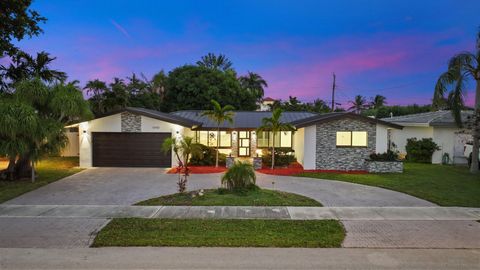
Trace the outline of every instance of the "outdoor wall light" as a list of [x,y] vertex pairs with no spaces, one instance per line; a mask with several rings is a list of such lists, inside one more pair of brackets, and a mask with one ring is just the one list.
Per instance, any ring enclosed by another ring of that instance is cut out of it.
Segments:
[[83,130],[83,133],[86,134],[88,132],[85,130]]

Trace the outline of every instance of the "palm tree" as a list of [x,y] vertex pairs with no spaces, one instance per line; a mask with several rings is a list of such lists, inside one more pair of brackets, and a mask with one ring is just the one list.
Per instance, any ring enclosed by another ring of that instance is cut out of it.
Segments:
[[[470,170],[473,173],[479,173],[479,157],[480,121],[480,28],[477,37],[475,53],[467,52],[462,52],[452,57],[449,61],[447,71],[441,74],[437,81],[434,92],[433,103],[434,108],[438,108],[446,98],[448,105],[451,109],[457,125],[462,126],[461,111],[464,106],[464,98],[466,84],[471,79],[476,80],[476,86],[474,112],[471,125],[473,141],[472,160]],[[447,98],[444,97],[447,93]]]
[[215,167],[218,167],[219,156],[220,132],[220,125],[222,124],[226,121],[230,123],[231,124],[233,124],[234,111],[234,107],[230,105],[226,105],[223,107],[215,100],[211,100],[212,106],[213,104],[212,110],[207,110],[202,113],[202,116],[206,116],[217,124],[217,138],[216,143],[217,141],[216,150],[216,163]]
[[225,55],[221,54],[218,56],[212,53],[208,53],[207,55],[203,56],[202,56],[200,61],[197,61],[197,65],[201,67],[204,67],[210,69],[216,70],[227,71],[232,70],[232,63]]
[[348,108],[356,113],[359,114],[367,107],[367,103],[366,98],[360,95],[356,95],[354,101],[352,101],[348,102],[352,104],[352,106]]
[[47,82],[62,81],[66,80],[67,76],[66,73],[56,70],[50,69],[49,65],[57,58],[53,57],[50,57],[50,54],[42,51],[34,58],[34,57],[24,52],[20,52],[12,58],[12,62],[9,67],[5,69],[5,72],[4,76],[9,79],[14,83],[18,82],[22,80],[34,78],[39,78]]
[[372,102],[370,104],[373,109],[377,109],[384,106],[387,102],[386,101],[386,97],[381,95],[379,95],[377,94],[372,100]]
[[243,88],[248,89],[254,94],[257,100],[258,101],[262,99],[264,95],[264,87],[268,87],[267,83],[259,74],[251,72],[248,72],[246,76],[241,76],[239,79],[240,83]]
[[276,133],[278,133],[282,131],[294,131],[295,129],[291,124],[282,122],[281,119],[281,115],[282,117],[283,110],[279,108],[276,108],[272,113],[272,117],[268,118],[263,118],[262,121],[262,125],[257,129],[257,133],[267,131],[271,132],[272,136],[272,152],[271,150],[272,157],[272,161],[271,168],[273,171],[274,167],[275,157],[275,139]]
[[190,158],[193,154],[202,156],[203,155],[200,144],[194,143],[194,139],[191,137],[184,137],[182,138],[174,137],[165,139],[162,144],[162,150],[167,153],[173,150],[178,162],[178,170],[177,170],[179,177],[178,183],[177,183],[180,193],[183,193],[186,189],[187,182],[189,174],[188,163]]
[[92,109],[95,113],[96,114],[101,114],[105,112],[105,111],[102,100],[102,96],[108,89],[107,84],[103,81],[98,80],[100,79],[94,79],[96,80],[91,81],[93,80],[88,81],[83,89],[88,91],[86,92],[91,95],[91,96],[90,100],[92,105]]

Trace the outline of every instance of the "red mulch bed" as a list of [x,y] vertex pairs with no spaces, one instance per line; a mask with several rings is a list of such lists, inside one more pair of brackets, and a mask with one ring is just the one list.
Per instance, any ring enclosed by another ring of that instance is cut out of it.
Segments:
[[258,172],[271,175],[274,175],[289,176],[302,173],[304,172],[325,173],[346,174],[366,174],[369,172],[360,170],[352,171],[330,170],[304,170],[302,165],[298,163],[294,163],[284,168],[276,168],[273,170],[269,167],[264,167],[261,169],[256,171]]
[[[225,172],[227,169],[225,167],[221,166],[217,167],[217,168],[213,166],[189,166],[190,174],[201,174],[218,173]],[[176,168],[172,168],[166,172],[169,174],[174,174],[178,173],[178,168],[174,167]]]

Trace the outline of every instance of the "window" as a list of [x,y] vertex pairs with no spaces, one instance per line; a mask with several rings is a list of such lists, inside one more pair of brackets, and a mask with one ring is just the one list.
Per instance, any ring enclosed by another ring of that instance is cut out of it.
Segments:
[[336,134],[336,146],[341,147],[366,147],[368,146],[367,133],[366,131],[338,131]]
[[[292,147],[292,132],[290,131],[283,131],[275,133],[275,147]],[[257,135],[257,148],[263,148],[272,147],[273,141],[273,132],[258,132]]]
[[[196,142],[204,145],[212,147],[216,147],[217,145],[217,132],[215,131],[196,131]],[[219,143],[220,147],[224,147],[227,148],[231,147],[231,132],[227,131],[220,131],[220,141]]]

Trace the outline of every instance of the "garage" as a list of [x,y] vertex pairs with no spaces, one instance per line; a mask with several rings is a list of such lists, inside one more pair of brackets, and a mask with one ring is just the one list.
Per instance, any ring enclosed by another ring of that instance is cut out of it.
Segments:
[[172,167],[171,153],[166,153],[162,151],[161,145],[165,139],[171,137],[171,133],[148,133],[126,132],[92,132],[92,165],[95,167]]

